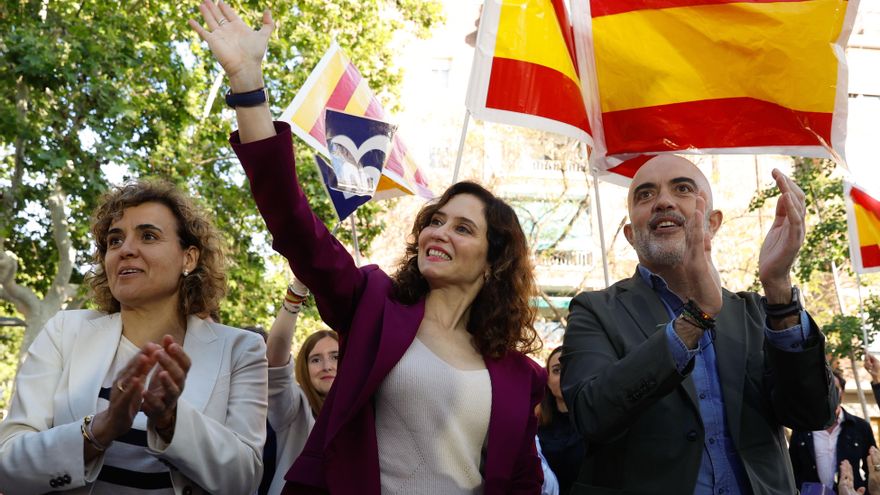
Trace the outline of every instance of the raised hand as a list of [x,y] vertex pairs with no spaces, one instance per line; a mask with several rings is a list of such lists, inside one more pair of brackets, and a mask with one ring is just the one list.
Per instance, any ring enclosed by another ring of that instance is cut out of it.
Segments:
[[782,304],[790,302],[791,290],[790,272],[805,237],[805,195],[795,182],[775,168],[772,173],[781,194],[777,203],[774,221],[764,240],[759,257],[759,277],[764,288],[765,294],[771,304]]
[[872,446],[869,450],[869,454],[866,460],[868,468],[868,484],[867,488],[869,493],[880,493],[880,450],[876,447]]
[[706,228],[706,219],[707,201],[699,194],[696,198],[696,206],[693,215],[687,220],[688,226],[686,240],[686,248],[683,261],[687,268],[688,284],[689,288],[687,296],[695,301],[702,310],[714,316],[720,312],[722,305],[722,293],[720,280],[711,259],[711,245],[713,233]]
[[869,353],[865,353],[864,366],[867,372],[870,374],[872,383],[880,383],[880,361],[875,357]]
[[261,28],[255,30],[246,25],[233,9],[222,0],[215,5],[211,0],[203,0],[199,7],[207,29],[191,18],[188,23],[208,45],[214,56],[224,69],[229,79],[233,91],[237,93],[255,90],[262,87],[262,61],[266,52],[269,38],[275,26],[269,10],[264,11]]
[[157,364],[156,371],[143,394],[143,401],[141,408],[148,417],[156,430],[166,443],[173,437],[178,399],[183,391],[188,371],[191,365],[191,361],[180,345],[176,343],[170,335],[164,335],[161,346],[154,344],[147,344],[144,349],[152,356]]

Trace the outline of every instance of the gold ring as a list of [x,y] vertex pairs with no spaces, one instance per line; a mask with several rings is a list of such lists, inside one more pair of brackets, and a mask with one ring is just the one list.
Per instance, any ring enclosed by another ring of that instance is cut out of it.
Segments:
[[218,22],[218,26],[221,26],[226,23],[229,22],[226,18],[221,17],[219,21]]
[[116,387],[120,392],[125,393],[125,388],[121,385],[121,381],[117,381],[116,383]]
[[880,464],[875,464],[873,465],[874,471],[880,472]]

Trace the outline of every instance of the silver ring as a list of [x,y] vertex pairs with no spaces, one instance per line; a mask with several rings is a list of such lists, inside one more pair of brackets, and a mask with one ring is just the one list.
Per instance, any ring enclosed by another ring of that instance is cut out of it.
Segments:
[[221,26],[226,23],[229,22],[226,18],[221,17],[219,21],[218,22],[218,27]]

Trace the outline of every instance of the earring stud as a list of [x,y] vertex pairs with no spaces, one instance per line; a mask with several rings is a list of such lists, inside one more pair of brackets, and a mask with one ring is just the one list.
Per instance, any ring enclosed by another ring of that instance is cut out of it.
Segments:
[[189,272],[190,271],[184,270],[182,273],[184,277],[188,276]]

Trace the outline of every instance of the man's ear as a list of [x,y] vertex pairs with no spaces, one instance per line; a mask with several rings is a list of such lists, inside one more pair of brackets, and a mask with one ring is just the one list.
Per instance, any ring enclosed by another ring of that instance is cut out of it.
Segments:
[[709,230],[711,231],[713,237],[717,233],[721,226],[723,219],[723,213],[719,210],[712,210],[709,214],[708,222],[709,226]]
[[631,223],[627,223],[626,225],[625,223],[623,230],[625,237],[631,246],[634,246],[634,236],[632,227]]

